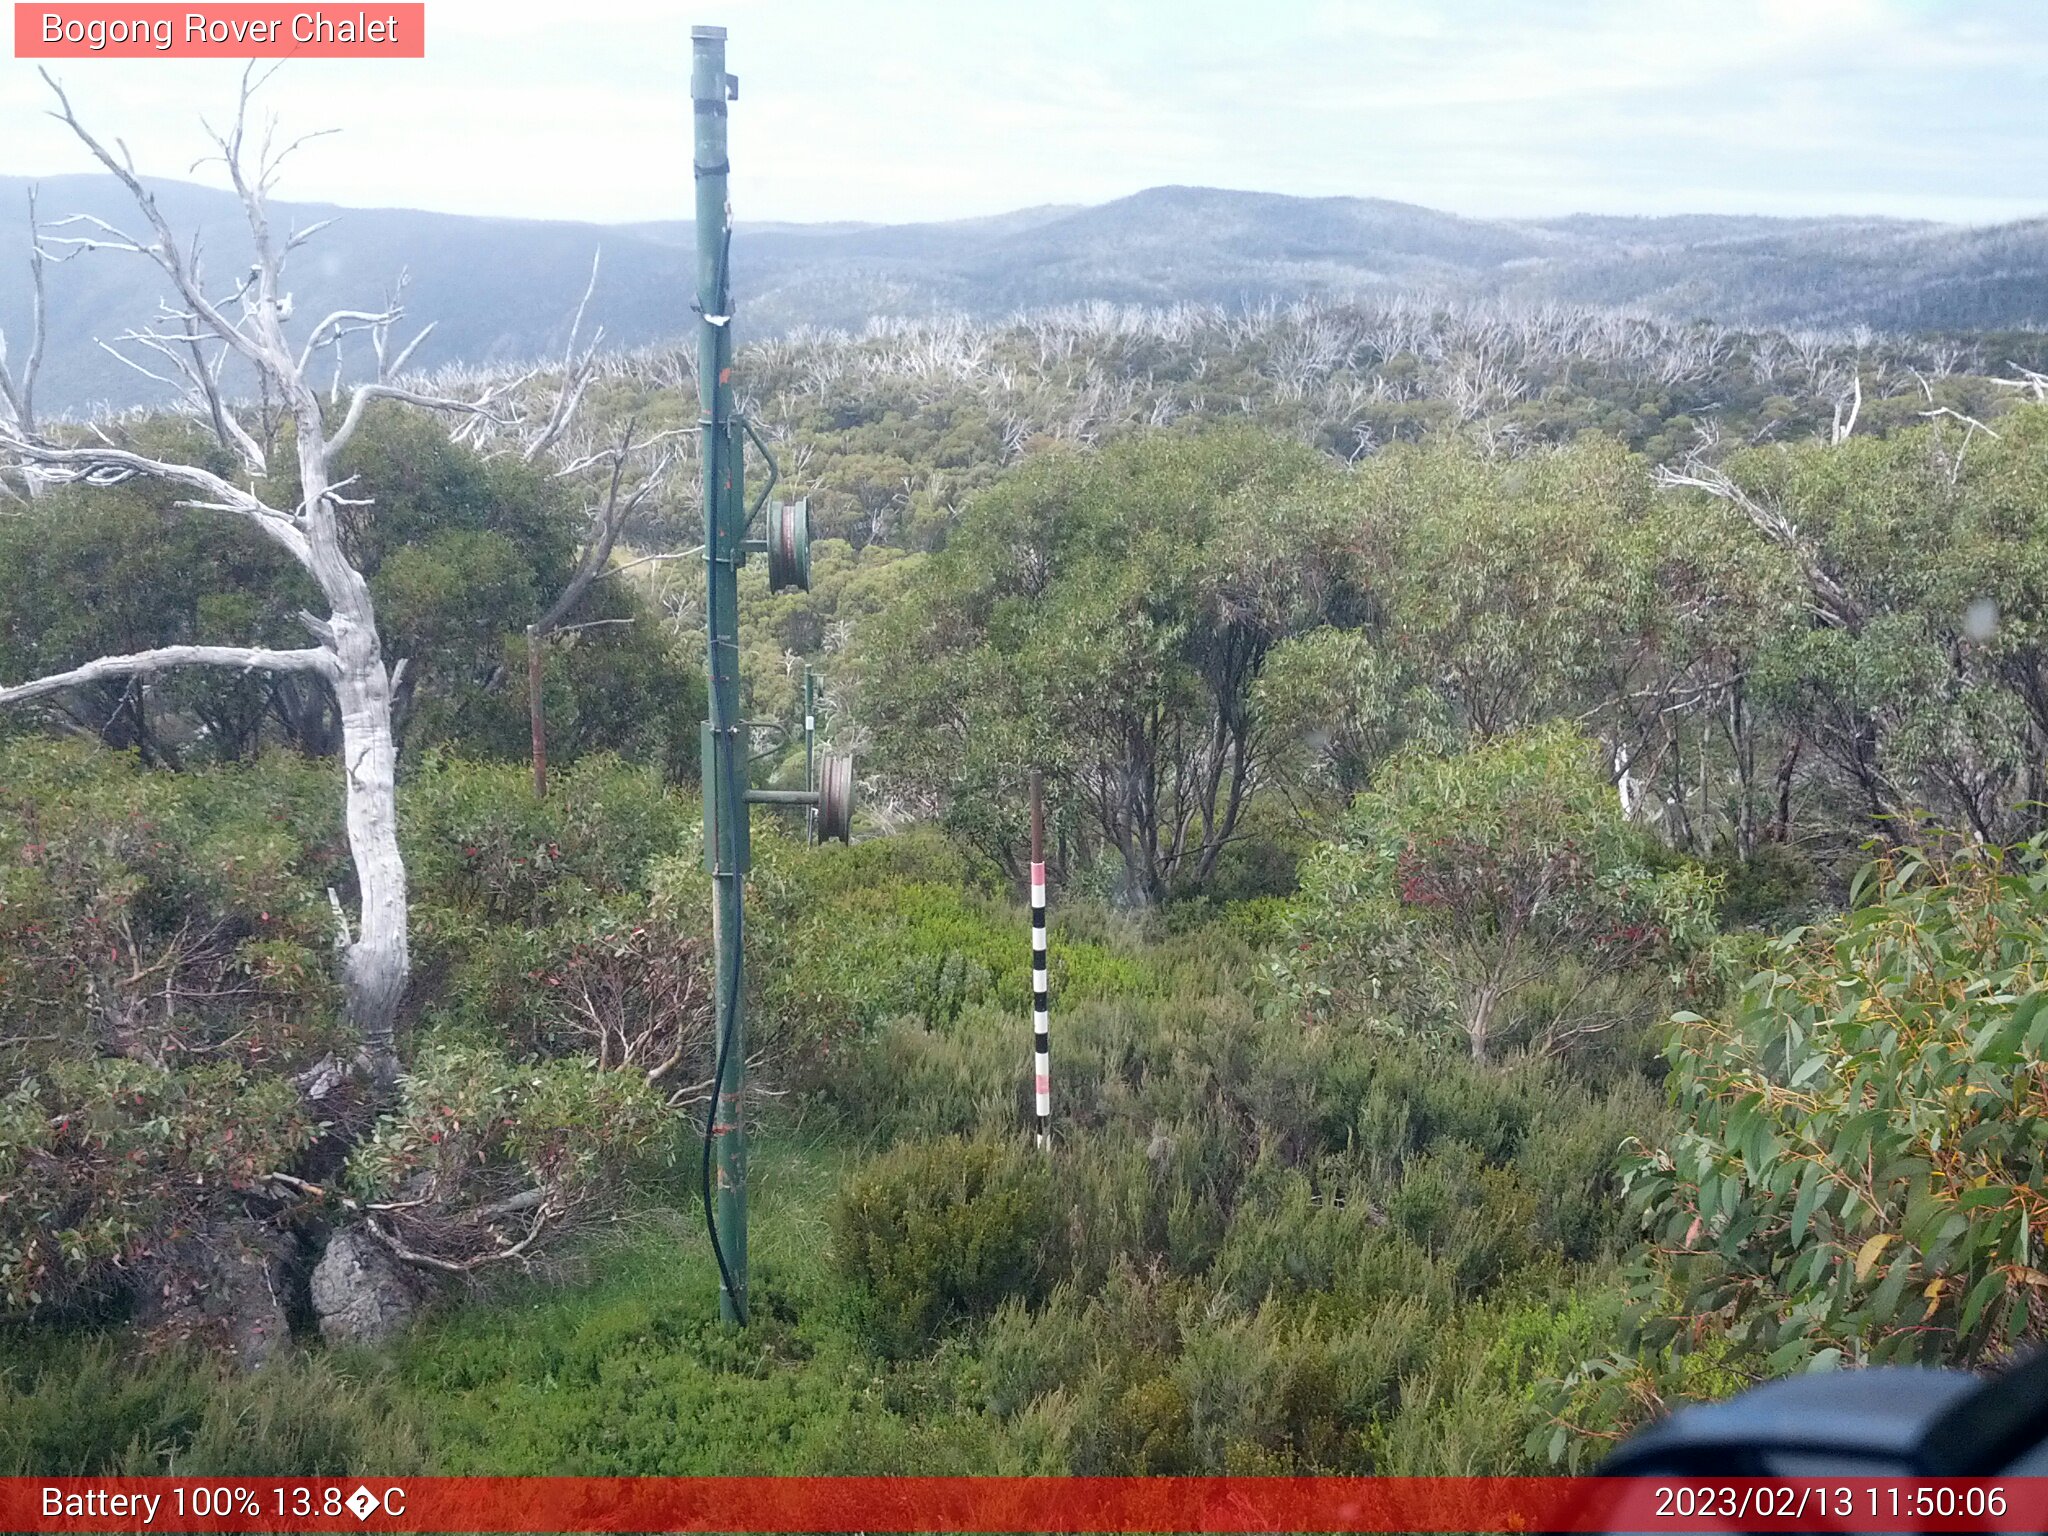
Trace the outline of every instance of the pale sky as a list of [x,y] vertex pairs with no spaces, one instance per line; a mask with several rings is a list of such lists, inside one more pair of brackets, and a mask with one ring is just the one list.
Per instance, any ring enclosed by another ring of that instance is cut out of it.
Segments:
[[[1102,0],[428,0],[425,61],[295,61],[267,92],[287,131],[342,127],[295,158],[279,194],[286,199],[600,221],[687,217],[689,25],[724,24],[742,92],[731,116],[734,209],[739,220],[943,220],[1050,202],[1097,203],[1163,183],[1393,198],[1480,216],[1676,212],[1875,213],[1983,223],[2048,213],[2048,5],[2039,0]],[[90,125],[127,140],[145,174],[187,177],[203,146],[196,119],[230,103],[237,64],[177,59],[65,61],[55,66]],[[33,62],[0,58],[0,173],[35,176],[90,169],[81,149],[47,118]]]

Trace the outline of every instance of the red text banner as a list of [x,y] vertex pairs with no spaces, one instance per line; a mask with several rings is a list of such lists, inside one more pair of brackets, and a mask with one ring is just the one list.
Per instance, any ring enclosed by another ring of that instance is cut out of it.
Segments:
[[333,57],[420,58],[425,57],[425,3],[383,3],[327,6],[260,3],[227,3],[191,5],[99,3],[21,3],[14,3],[14,51],[17,58]]
[[22,1532],[932,1532],[1582,1532],[2040,1531],[2048,1528],[2048,1479],[1344,1478],[387,1478],[364,1475],[321,1479],[0,1479],[0,1529]]

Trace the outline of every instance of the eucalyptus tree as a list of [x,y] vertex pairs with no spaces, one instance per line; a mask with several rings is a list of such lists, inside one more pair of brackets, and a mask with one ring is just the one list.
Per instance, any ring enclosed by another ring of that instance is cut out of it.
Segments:
[[898,764],[910,797],[944,803],[949,818],[999,856],[1013,849],[1024,771],[1036,765],[1051,774],[1060,798],[1121,862],[1125,899],[1146,903],[1209,878],[1266,776],[1276,737],[1253,692],[1273,648],[1353,601],[1338,467],[1307,449],[1247,430],[1144,434],[1091,454],[1058,449],[1036,456],[970,505],[944,550],[932,558],[901,602],[877,620],[866,649],[862,706],[883,758]]
[[1715,884],[1695,866],[1670,867],[1651,836],[1624,816],[1606,779],[1604,752],[1565,723],[1553,722],[1535,730],[1494,738],[1456,756],[1413,750],[1399,754],[1343,817],[1337,835],[1308,859],[1279,974],[1309,1015],[1456,1040],[1476,1062],[1494,1059],[1512,1045],[1555,1056],[1581,1048],[1589,1038],[1646,1022],[1666,1007],[1664,964],[1704,942],[1711,933]]
[[1788,729],[1812,746],[1866,827],[1900,837],[1924,815],[1995,844],[2039,831],[2048,787],[2048,601],[2043,595],[2048,549],[2038,510],[2048,484],[2042,445],[2048,438],[2048,411],[2022,406],[1991,427],[1936,406],[1925,423],[1888,434],[1741,452],[1718,464],[1697,460],[1661,476],[1667,486],[1709,495],[1736,512],[1796,573],[1805,617],[1756,656],[1753,691],[1781,712]]
[[1488,457],[1452,437],[1424,446],[1393,450],[1360,467],[1358,501],[1363,526],[1385,529],[1393,569],[1386,583],[1388,640],[1445,699],[1459,728],[1478,740],[1494,739],[1559,715],[1576,716],[1601,696],[1611,658],[1627,649],[1631,571],[1629,533],[1643,518],[1650,486],[1638,460],[1613,442],[1591,441],[1514,456]]

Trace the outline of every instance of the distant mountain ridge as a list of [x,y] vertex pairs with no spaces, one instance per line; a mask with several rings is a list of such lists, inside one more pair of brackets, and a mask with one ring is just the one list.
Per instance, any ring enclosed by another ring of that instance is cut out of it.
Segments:
[[[740,225],[733,238],[736,297],[748,337],[811,327],[858,328],[872,317],[960,314],[989,319],[1026,309],[1096,300],[1143,304],[1350,298],[1401,292],[1444,297],[1633,307],[1677,318],[1789,327],[1863,325],[1898,330],[2035,328],[2048,317],[2048,218],[1978,228],[1876,218],[1777,218],[1707,215],[1483,220],[1375,198],[1324,198],[1169,185],[1092,207],[1044,207],[961,221],[916,224]],[[671,220],[618,226],[280,203],[278,221],[339,220],[296,256],[289,280],[301,317],[377,300],[402,268],[410,270],[412,316],[439,324],[420,362],[505,363],[555,352],[596,248],[605,254],[593,314],[615,346],[636,346],[684,333],[693,293],[691,225]],[[94,345],[147,318],[158,298],[151,268],[138,258],[96,252],[50,271],[50,338],[41,398],[51,411],[142,403],[155,387]],[[240,271],[248,257],[239,208],[228,192],[162,181],[154,189],[174,228],[199,234],[216,281]],[[0,325],[19,347],[28,311],[24,178],[0,176]],[[81,213],[132,226],[134,215],[111,177],[70,175],[40,182],[45,220]]]

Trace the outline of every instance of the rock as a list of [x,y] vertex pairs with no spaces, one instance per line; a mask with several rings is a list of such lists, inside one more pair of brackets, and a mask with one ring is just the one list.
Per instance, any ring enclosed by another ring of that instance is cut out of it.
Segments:
[[414,1278],[378,1241],[363,1230],[344,1228],[333,1233],[310,1279],[310,1297],[321,1334],[332,1343],[376,1343],[388,1337],[406,1325],[420,1304],[420,1289]]
[[198,1340],[226,1349],[244,1368],[258,1368],[289,1340],[290,1328],[284,1300],[291,1292],[295,1253],[290,1237],[250,1219],[236,1217],[160,1242],[148,1256],[136,1301],[135,1320],[146,1332],[159,1339]]

